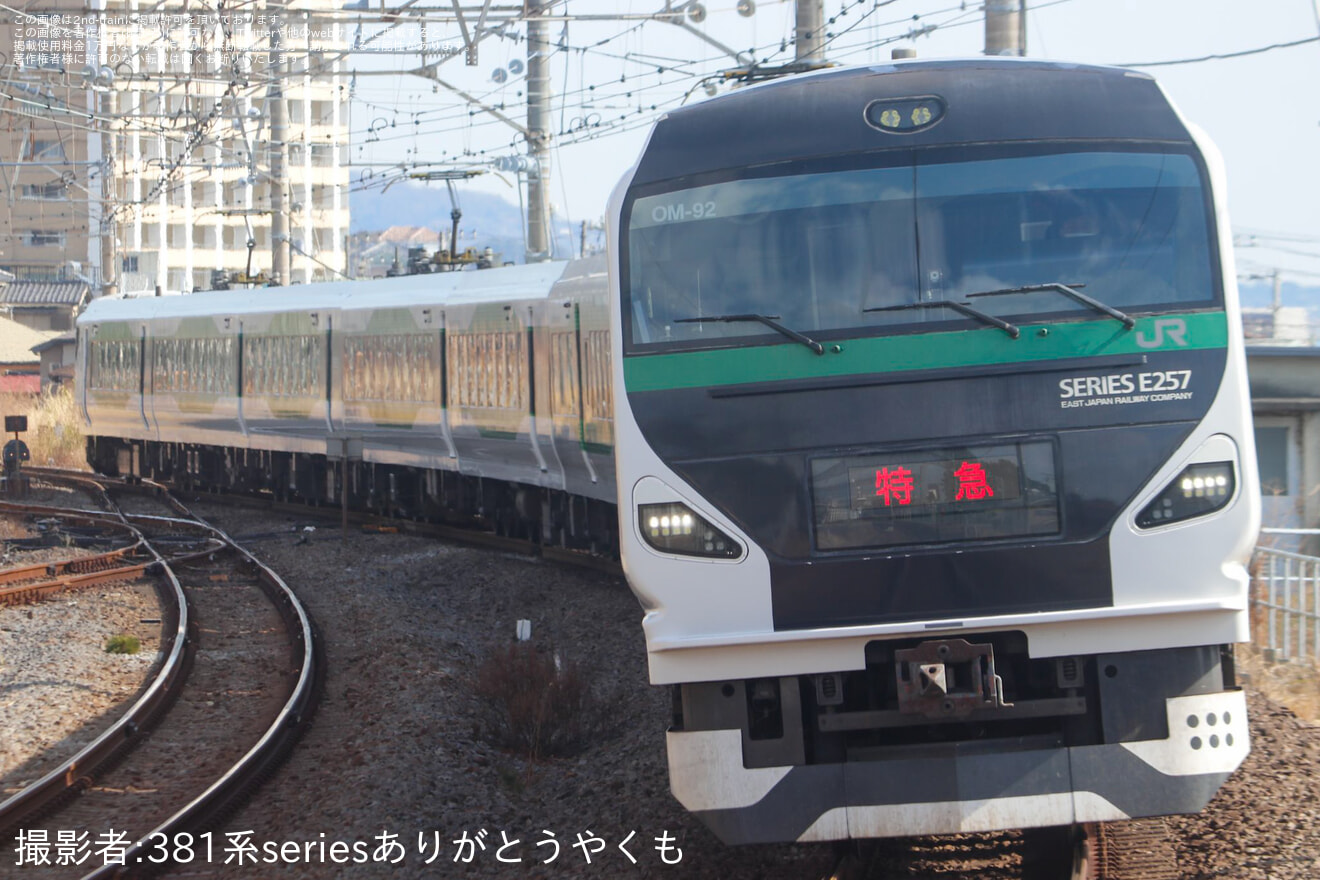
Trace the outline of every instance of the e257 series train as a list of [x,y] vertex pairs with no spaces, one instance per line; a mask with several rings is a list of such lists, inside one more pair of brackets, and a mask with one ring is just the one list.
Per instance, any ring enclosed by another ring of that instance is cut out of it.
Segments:
[[94,303],[80,320],[80,385],[96,467],[317,499],[336,497],[334,449],[357,444],[349,491],[363,503],[416,515],[465,514],[551,542],[616,549],[643,608],[651,682],[674,688],[668,747],[672,793],[727,842],[811,841],[1058,825],[1199,810],[1249,751],[1244,696],[1235,685],[1231,645],[1247,638],[1246,564],[1259,522],[1259,498],[1220,159],[1148,76],[1115,69],[984,59],[835,70],[759,86],[666,114],[610,202],[609,260],[234,294]]

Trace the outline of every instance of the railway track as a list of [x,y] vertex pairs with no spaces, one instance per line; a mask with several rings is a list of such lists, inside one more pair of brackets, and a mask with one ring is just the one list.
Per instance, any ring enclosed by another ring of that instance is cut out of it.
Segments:
[[[1011,832],[1003,834],[872,842],[840,849],[840,858],[831,876],[846,880],[888,880],[900,877],[991,880],[1168,880],[1179,877],[1162,821],[1085,827],[1085,837],[1074,839],[1047,832]],[[553,548],[538,548],[530,543],[482,532],[355,514],[351,520],[357,525],[450,539],[523,555],[539,555],[557,559]],[[337,508],[292,505],[226,496],[201,496],[309,519],[337,522],[340,514]],[[141,504],[164,503],[169,497],[163,488],[152,484],[106,480],[111,495],[144,499]],[[157,527],[182,516],[182,507],[173,507],[170,516],[126,513],[129,525],[144,531],[150,541]],[[213,585],[227,583],[224,572],[196,565],[183,573]],[[564,561],[581,565],[580,554],[569,554]],[[44,478],[65,476],[55,472],[41,472]],[[600,568],[595,561],[587,561],[587,567]],[[182,546],[175,540],[172,553]],[[156,855],[147,848],[146,857]]]
[[0,792],[0,839],[36,833],[54,842],[61,833],[92,842],[114,835],[123,865],[83,858],[78,865],[25,865],[24,877],[127,877],[147,874],[188,854],[174,844],[192,839],[220,821],[273,771],[310,723],[323,673],[311,620],[287,585],[219,530],[202,521],[157,487],[144,487],[158,513],[126,512],[112,499],[134,487],[46,473],[41,478],[74,484],[97,499],[102,512],[0,503],[0,512],[69,524],[116,547],[94,555],[10,571],[0,581],[0,601],[23,602],[100,582],[153,577],[162,606],[162,661],[131,707],[88,746],[18,792]]
[[200,493],[143,479],[130,480],[101,477],[91,481],[86,473],[52,468],[30,467],[23,471],[37,478],[65,481],[77,486],[86,482],[103,484],[117,491],[214,501],[282,514],[301,519],[311,519],[330,524],[350,524],[357,527],[425,536],[522,555],[528,555],[622,577],[622,568],[617,559],[608,555],[546,544],[524,538],[500,534],[477,525],[456,525],[418,519],[401,518],[355,510],[344,511],[338,506],[327,504],[319,505],[281,501],[271,496],[259,495]]
[[858,842],[838,847],[837,862],[828,880],[897,880],[901,878],[922,878],[926,880],[1130,880],[1178,880],[1180,875],[1170,833],[1163,818],[1122,822],[1091,823],[1071,828],[1048,828],[999,833]]

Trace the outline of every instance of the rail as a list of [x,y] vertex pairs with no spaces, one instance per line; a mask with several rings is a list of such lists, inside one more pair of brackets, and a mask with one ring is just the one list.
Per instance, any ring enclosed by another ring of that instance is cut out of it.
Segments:
[[[165,643],[168,659],[150,688],[116,724],[63,765],[0,804],[0,837],[53,808],[62,800],[90,785],[96,774],[116,761],[169,706],[187,678],[194,640],[189,629],[188,602],[171,565],[197,559],[227,549],[257,576],[262,588],[282,618],[294,647],[294,670],[298,678],[274,722],[238,762],[197,797],[127,849],[123,864],[110,864],[88,874],[84,880],[145,876],[153,865],[143,863],[152,840],[217,824],[233,811],[247,794],[272,774],[308,727],[320,696],[324,674],[320,643],[308,614],[286,583],[221,530],[199,518],[159,485],[115,483],[118,489],[133,489],[156,495],[183,518],[125,514],[114,507],[124,529],[154,558],[147,567],[167,578],[168,588],[160,593],[166,610]],[[198,530],[209,537],[208,547],[169,558],[160,556],[134,523],[168,524]],[[100,523],[102,517],[92,512],[0,504],[0,508],[75,518]],[[58,479],[66,475],[53,471],[42,476]]]
[[[118,721],[70,759],[0,804],[0,840],[5,840],[24,823],[42,815],[55,805],[91,785],[96,775],[119,760],[142,739],[141,735],[152,729],[183,688],[192,662],[193,651],[188,603],[180,583],[172,570],[139,531],[124,523],[133,533],[138,544],[146,548],[153,558],[150,568],[163,577],[156,587],[163,608],[162,649],[165,659],[148,688]],[[0,508],[8,511],[41,510],[48,514],[57,513],[55,509],[3,504]]]
[[1253,559],[1251,600],[1254,644],[1271,651],[1277,660],[1320,660],[1320,558],[1267,547],[1258,547]]

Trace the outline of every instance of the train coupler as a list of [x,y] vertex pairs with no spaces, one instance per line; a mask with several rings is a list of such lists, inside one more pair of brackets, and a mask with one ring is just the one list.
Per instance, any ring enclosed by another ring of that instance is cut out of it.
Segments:
[[989,644],[972,644],[963,639],[945,639],[925,642],[909,649],[901,649],[894,652],[899,711],[903,714],[937,718],[961,717],[980,710],[997,709],[1013,705],[1004,700],[1002,678],[995,673],[993,646]]

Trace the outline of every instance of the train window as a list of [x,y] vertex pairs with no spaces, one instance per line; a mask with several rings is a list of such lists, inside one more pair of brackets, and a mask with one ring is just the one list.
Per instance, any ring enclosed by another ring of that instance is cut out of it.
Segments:
[[916,257],[912,240],[914,195],[911,168],[857,170],[735,181],[637,200],[631,213],[629,250],[634,342],[700,341],[761,334],[779,338],[769,327],[750,323],[682,323],[692,318],[747,314],[777,315],[788,328],[817,330],[897,321],[893,318],[862,317],[861,308],[896,302],[916,287]]
[[346,400],[363,401],[438,402],[439,368],[438,337],[434,334],[414,334],[351,335],[344,344],[344,395]]
[[586,417],[594,421],[612,420],[612,394],[609,335],[607,330],[593,330],[582,333],[583,359],[583,403]]
[[141,379],[139,360],[141,345],[138,340],[97,340],[92,342],[89,357],[89,385],[91,389],[101,391],[139,391]]
[[[1218,295],[1207,205],[1197,164],[1191,153],[1095,151],[1031,146],[1032,155],[1010,155],[1003,147],[960,149],[956,155],[930,153],[897,167],[853,168],[732,180],[636,198],[630,203],[625,300],[628,351],[645,351],[733,344],[733,339],[783,340],[774,329],[751,320],[693,321],[697,317],[772,315],[785,327],[827,339],[908,329],[915,324],[966,321],[966,317],[950,309],[871,310],[947,300],[961,302],[974,293],[1053,283],[1085,285],[1088,295],[1123,310],[1164,310],[1211,305]],[[1086,307],[1060,296],[1026,294],[979,299],[977,308],[995,315],[1092,317]]]
[[578,410],[576,377],[578,369],[576,345],[576,335],[572,332],[558,332],[551,335],[551,412],[557,415],[578,415]]
[[245,395],[284,397],[321,397],[324,393],[324,341],[321,335],[289,336],[253,336],[244,337],[244,355],[243,386]]
[[526,408],[526,389],[528,378],[524,332],[515,330],[497,332],[451,333],[448,338],[448,365],[451,387],[450,399],[454,406],[517,409]]
[[158,393],[181,393],[211,395],[232,395],[235,389],[236,347],[233,337],[214,337],[210,338],[158,338],[153,341],[154,359],[152,374],[153,390]]
[[[1212,292],[1205,206],[1196,167],[1189,155],[1077,153],[919,166],[917,170],[918,221],[923,299],[962,299],[973,293],[1054,282],[1086,285],[1087,293],[1108,305],[1128,309],[1152,304],[1208,300]],[[979,301],[992,313],[1054,312],[1073,307],[1052,297],[1019,297]]]

